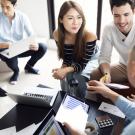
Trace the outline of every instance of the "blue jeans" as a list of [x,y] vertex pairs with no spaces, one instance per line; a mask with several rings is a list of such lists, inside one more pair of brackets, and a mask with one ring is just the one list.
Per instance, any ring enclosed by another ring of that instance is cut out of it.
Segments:
[[[85,77],[84,77],[79,73],[71,73],[67,74],[67,75],[65,79],[60,81],[61,85],[61,89],[64,91],[65,91],[69,94],[77,97],[83,99],[85,98],[87,88],[86,84]],[[73,79],[77,81],[78,83],[78,85],[73,85],[71,84]]]

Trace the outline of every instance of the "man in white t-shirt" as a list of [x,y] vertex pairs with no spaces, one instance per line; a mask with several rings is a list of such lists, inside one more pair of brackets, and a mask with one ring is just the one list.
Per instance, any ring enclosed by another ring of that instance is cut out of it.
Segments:
[[[110,4],[113,17],[113,22],[105,27],[103,33],[101,48],[101,52],[99,58],[99,68],[93,71],[90,76],[90,80],[99,80],[106,83],[112,82],[117,83],[125,82],[128,80],[127,77],[127,65],[128,53],[131,48],[135,45],[135,25],[133,20],[134,12],[134,0],[110,0]],[[119,55],[119,63],[114,65],[110,65],[113,46],[115,48]]]
[[[106,86],[101,82],[94,80],[91,81],[89,81],[88,84],[87,88],[89,93],[93,94],[97,93],[102,95],[103,97],[107,98],[113,102],[126,116],[127,120],[128,118],[130,122],[131,123],[124,128],[121,135],[134,135],[135,133],[135,95],[131,95],[130,99],[128,96],[128,99],[111,90],[111,89]],[[130,54],[128,60],[127,69],[127,73],[128,79],[132,86],[135,87],[135,46],[134,46],[129,54]],[[67,123],[65,123],[65,125],[69,130],[71,134],[72,135],[87,135],[86,133],[82,133],[79,131],[74,127],[73,127]],[[96,135],[95,132],[92,132],[88,134],[91,135]]]

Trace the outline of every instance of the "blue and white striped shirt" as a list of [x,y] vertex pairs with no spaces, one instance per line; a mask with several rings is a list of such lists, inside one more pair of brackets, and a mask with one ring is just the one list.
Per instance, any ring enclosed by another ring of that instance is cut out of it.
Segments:
[[83,70],[87,64],[91,59],[92,56],[95,55],[96,51],[97,53],[96,39],[95,41],[89,42],[86,43],[86,51],[85,55],[80,62],[76,62],[74,56],[75,58],[74,53],[74,45],[64,44],[64,55],[63,64],[67,65],[68,66],[73,66],[75,71],[75,72],[79,72]]

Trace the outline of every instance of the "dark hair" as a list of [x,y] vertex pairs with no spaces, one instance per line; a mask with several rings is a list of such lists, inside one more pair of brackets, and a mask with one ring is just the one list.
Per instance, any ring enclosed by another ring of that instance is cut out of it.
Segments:
[[132,11],[135,7],[135,0],[110,0],[110,4],[111,10],[112,10],[114,6],[119,7],[128,3],[131,7]]
[[71,1],[67,1],[65,2],[64,2],[60,9],[58,17],[58,44],[57,42],[58,50],[58,57],[63,59],[64,57],[64,51],[63,53],[64,48],[65,34],[65,29],[64,27],[62,22],[61,24],[61,21],[66,13],[72,8],[73,8],[81,15],[83,22],[82,20],[82,24],[77,34],[77,35],[74,48],[75,58],[77,61],[81,60],[82,56],[83,57],[85,50],[85,46],[84,35],[85,19],[84,14],[82,10],[82,9],[78,3]]
[[16,4],[17,0],[7,0],[10,1],[13,6]]

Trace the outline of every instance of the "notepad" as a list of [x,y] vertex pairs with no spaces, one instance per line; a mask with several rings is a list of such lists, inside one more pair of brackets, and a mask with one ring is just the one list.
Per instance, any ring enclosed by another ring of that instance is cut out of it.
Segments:
[[30,36],[32,37],[29,37],[25,39],[15,42],[13,42],[13,43],[9,45],[9,48],[4,50],[5,51],[0,52],[0,54],[1,54],[6,57],[9,58],[15,57],[16,56],[20,54],[29,50],[29,47],[31,43],[35,41],[35,37],[34,36]]
[[[61,123],[66,122],[72,126],[73,127],[81,131],[84,131],[86,124],[88,116],[87,111],[88,113],[89,106],[84,102],[77,99],[76,98],[69,95],[66,95],[66,96],[62,102],[56,115],[55,119]],[[80,121],[81,119],[81,123]]]

